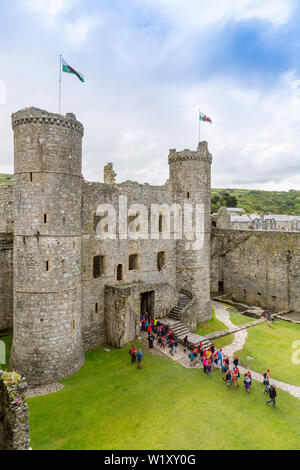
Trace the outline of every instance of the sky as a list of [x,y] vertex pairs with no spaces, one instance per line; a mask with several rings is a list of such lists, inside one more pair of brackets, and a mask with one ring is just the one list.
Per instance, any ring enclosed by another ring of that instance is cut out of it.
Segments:
[[196,149],[198,141],[198,115],[199,109],[212,119],[212,124],[201,123],[201,140],[206,140],[213,157],[212,186],[222,188],[248,188],[270,190],[300,189],[300,0],[13,0],[0,0],[0,172],[13,174],[13,139],[10,116],[13,111],[32,106],[58,113],[59,54],[86,78],[83,84],[74,76],[63,73],[62,90],[62,113],[73,112],[86,129],[83,144],[83,176],[90,181],[103,181],[103,166],[108,162],[113,162],[118,181],[130,180],[160,185],[168,179],[168,149]]

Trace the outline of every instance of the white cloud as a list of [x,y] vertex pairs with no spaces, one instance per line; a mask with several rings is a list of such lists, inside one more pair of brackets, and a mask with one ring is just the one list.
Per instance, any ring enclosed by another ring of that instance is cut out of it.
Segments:
[[74,8],[76,6],[83,2],[81,0],[23,0],[24,5],[27,10],[37,15],[46,27],[50,29],[58,30],[65,40],[71,44],[74,48],[78,48],[87,40],[89,35],[94,28],[101,23],[100,17],[96,16],[89,16],[84,14],[70,21],[68,15]]
[[[163,6],[176,27],[187,28],[178,34],[167,28],[166,41],[169,31],[172,38],[183,37],[183,47],[173,54],[179,70],[178,77],[173,73],[171,55],[159,49],[151,30],[130,29],[124,18],[109,15],[109,20],[101,10],[91,19],[91,10],[80,10],[82,17],[68,14],[73,2],[57,2],[50,11],[55,20],[52,46],[61,45],[62,37],[76,48],[87,41],[86,54],[73,57],[82,72],[90,74],[84,86],[66,75],[63,86],[63,112],[74,112],[85,127],[83,160],[84,176],[89,180],[102,179],[103,165],[112,160],[118,175],[118,181],[129,179],[161,185],[168,177],[168,148],[197,148],[198,124],[197,111],[199,107],[213,119],[213,125],[202,124],[201,135],[208,143],[213,156],[212,179],[214,187],[237,187],[269,189],[298,189],[300,178],[300,77],[294,70],[282,76],[277,85],[273,82],[264,90],[244,84],[237,77],[220,74],[199,79],[197,84],[188,78],[193,72],[192,57],[186,62],[183,54],[189,54],[190,41],[198,27],[210,27],[209,34],[214,30],[214,21],[228,18],[267,17],[276,25],[287,19],[293,4],[288,0],[283,3],[278,0],[272,1],[272,12],[268,10],[271,2],[241,1],[181,2],[173,0],[136,0],[136,3]],[[0,110],[0,171],[11,171],[13,161],[9,113],[22,107],[33,105],[55,112],[57,91],[56,73],[43,55],[43,43],[41,42],[40,66],[49,72],[47,81],[41,81],[32,66],[32,76],[28,73],[26,81],[19,77],[11,67],[7,67],[7,86],[19,93],[9,92],[9,102]],[[26,44],[11,60],[25,70],[28,60],[24,51],[28,49]],[[92,42],[89,34],[99,22],[98,17],[104,18],[96,40]],[[29,2],[36,7],[35,14],[47,14],[47,5],[42,0],[43,10],[39,10],[38,2]],[[71,60],[70,47],[65,59]],[[189,23],[193,32],[189,37]],[[204,14],[199,16],[200,6]],[[99,55],[91,54],[99,50]]]
[[291,189],[288,185],[294,183],[294,189],[299,188],[300,174],[300,99],[299,86],[295,86],[298,82],[295,71],[290,71],[282,76],[276,88],[262,91],[244,87],[232,79],[214,79],[203,86],[198,86],[183,93],[183,100],[187,109],[200,104],[202,108],[213,120],[213,126],[202,125],[204,136],[208,141],[214,157],[213,172],[213,186],[258,187],[264,187],[272,185],[272,189]]
[[275,25],[285,24],[292,14],[295,4],[295,0],[193,0],[136,0],[146,5],[157,7],[168,18],[176,23],[177,27],[194,28],[206,28],[220,21],[237,20],[246,20],[254,18],[268,21]]
[[66,40],[75,47],[79,47],[87,40],[88,36],[92,31],[97,26],[101,24],[101,20],[96,17],[91,17],[85,16],[87,17],[82,17],[71,23],[67,23],[64,29],[64,35]]
[[5,82],[0,80],[0,105],[3,104],[5,104],[6,100],[6,89]]
[[[111,92],[104,90],[100,96],[95,98],[94,113],[90,110],[82,120],[86,128],[83,159],[86,179],[95,179],[95,174],[102,179],[102,166],[109,161],[113,162],[118,175],[118,182],[129,179],[154,184],[162,184],[168,177],[168,148],[196,149],[198,138],[198,107],[213,119],[213,125],[201,124],[201,140],[207,140],[213,157],[212,174],[212,187],[229,187],[280,190],[299,189],[300,175],[300,97],[298,83],[299,77],[294,70],[281,76],[277,86],[263,91],[243,85],[237,80],[232,78],[213,78],[195,86],[158,85],[147,89],[139,88],[133,89],[126,85],[111,85]],[[101,139],[98,135],[101,128]],[[96,111],[101,107],[101,113]]]
[[57,18],[60,14],[65,13],[71,9],[79,0],[23,0],[24,5],[27,10],[34,13],[38,14],[43,20],[51,26],[54,25]]

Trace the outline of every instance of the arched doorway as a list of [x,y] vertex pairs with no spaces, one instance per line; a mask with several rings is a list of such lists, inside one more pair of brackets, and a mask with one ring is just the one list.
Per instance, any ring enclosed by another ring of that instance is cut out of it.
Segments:
[[118,264],[116,270],[116,277],[117,281],[123,281],[124,272],[123,271],[123,266],[122,264]]

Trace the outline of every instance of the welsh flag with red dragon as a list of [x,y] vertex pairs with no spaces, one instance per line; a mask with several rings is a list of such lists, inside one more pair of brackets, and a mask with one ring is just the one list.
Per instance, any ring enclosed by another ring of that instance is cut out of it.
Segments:
[[72,67],[62,58],[61,57],[62,65],[62,71],[68,73],[73,74],[78,77],[81,82],[84,82],[84,76],[80,72],[76,70]]
[[204,114],[200,112],[199,115],[199,120],[202,121],[208,122],[212,124],[212,122],[211,118],[210,118]]

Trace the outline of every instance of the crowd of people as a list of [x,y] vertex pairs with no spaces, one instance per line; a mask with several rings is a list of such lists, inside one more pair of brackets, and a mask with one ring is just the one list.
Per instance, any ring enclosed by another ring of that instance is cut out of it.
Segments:
[[[238,388],[241,375],[239,369],[239,360],[237,356],[233,359],[231,368],[229,357],[224,357],[222,348],[216,350],[214,342],[209,348],[204,348],[202,342],[197,346],[188,340],[188,336],[185,336],[183,341],[184,349],[184,353],[188,354],[190,361],[190,366],[194,367],[198,365],[202,365],[204,374],[211,378],[212,372],[216,367],[220,368],[224,382],[226,383],[228,389],[231,387]],[[172,356],[177,353],[178,345],[178,338],[166,324],[162,324],[158,320],[149,318],[142,314],[140,320],[141,330],[148,333],[148,339],[149,349],[153,349],[155,338],[158,346],[163,349],[169,348],[169,352]],[[263,380],[262,384],[265,388],[264,393],[269,395],[270,399],[266,401],[267,404],[272,402],[274,408],[276,404],[276,386],[270,384],[270,370],[268,369],[263,375]],[[133,363],[137,362],[138,368],[141,368],[142,359],[143,357],[141,349],[137,351],[133,345],[129,352]],[[245,392],[250,394],[252,383],[251,371],[247,371],[244,375],[243,382]]]

